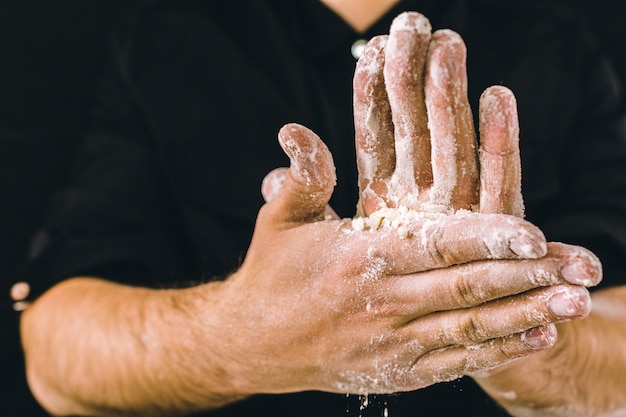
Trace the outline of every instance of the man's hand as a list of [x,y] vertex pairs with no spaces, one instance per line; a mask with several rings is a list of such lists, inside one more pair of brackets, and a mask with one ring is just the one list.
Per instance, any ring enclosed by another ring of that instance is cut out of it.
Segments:
[[355,73],[355,113],[361,196],[358,218],[340,220],[328,215],[327,205],[336,178],[330,153],[314,133],[299,125],[286,125],[278,137],[292,164],[288,171],[276,171],[266,179],[263,189],[268,202],[260,212],[253,240],[242,268],[229,279],[222,297],[228,323],[217,321],[211,326],[234,328],[224,345],[241,354],[238,372],[250,393],[315,389],[345,393],[376,393],[406,391],[494,367],[553,345],[556,335],[553,323],[583,317],[589,312],[589,294],[582,285],[593,285],[600,280],[599,264],[592,254],[581,248],[546,244],[539,230],[516,216],[522,214],[519,163],[512,172],[505,164],[518,161],[516,123],[508,89],[492,88],[484,95],[481,122],[484,144],[479,181],[476,146],[466,94],[464,46],[458,35],[448,31],[436,32],[431,42],[429,22],[419,14],[403,14],[394,22],[389,37],[374,38],[367,46]]
[[[554,333],[550,323],[584,315],[588,309],[585,291],[580,294],[569,285],[540,289],[543,284],[566,283],[559,269],[567,262],[581,262],[592,271],[588,279],[595,280],[592,257],[582,249],[575,260],[571,253],[546,256],[543,235],[531,224],[510,216],[475,214],[415,218],[400,229],[386,224],[376,230],[355,227],[355,220],[322,220],[334,180],[329,152],[311,130],[291,124],[281,131],[281,143],[293,161],[280,190],[260,212],[251,247],[240,270],[224,284],[220,298],[221,314],[208,318],[211,335],[221,328],[225,356],[231,359],[243,392],[286,392],[314,389],[345,393],[380,393],[412,390],[495,366],[553,344]],[[581,299],[573,310],[555,314],[550,308],[550,299]]]

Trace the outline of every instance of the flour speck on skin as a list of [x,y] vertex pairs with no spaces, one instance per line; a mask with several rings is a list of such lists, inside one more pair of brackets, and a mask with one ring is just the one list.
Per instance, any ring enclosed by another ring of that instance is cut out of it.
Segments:
[[[506,134],[511,137],[519,137],[519,123],[507,123],[507,120],[517,120],[516,115],[510,113],[510,108],[503,109],[501,103],[501,99],[497,94],[497,89],[493,88],[485,91],[481,97],[480,102],[481,111],[484,111],[483,115],[488,116],[493,124],[507,128]],[[510,100],[514,100],[513,96]]]
[[428,18],[419,13],[412,12],[406,12],[408,13],[403,13],[397,16],[392,23],[390,33],[392,33],[395,31],[415,31],[421,34],[430,34],[432,30],[431,24]]
[[[426,223],[434,222],[450,214],[448,209],[443,206],[435,205],[429,207],[429,211],[416,211],[403,206],[396,208],[390,208],[386,207],[378,210],[366,217],[358,216],[352,219],[352,229],[359,231],[375,231],[387,228],[396,229],[402,238],[409,238],[412,229],[411,226],[417,222]],[[458,214],[471,213],[469,210],[460,210],[454,213]],[[422,229],[428,229],[427,226]]]
[[551,285],[558,282],[559,277],[554,273],[550,271],[543,269],[532,269],[534,270],[528,271],[527,275],[529,282],[536,286],[542,286]]
[[309,186],[314,183],[314,179],[311,174],[310,170],[306,169],[301,163],[303,156],[310,160],[312,159],[310,155],[305,155],[298,142],[292,139],[284,140],[284,146],[292,150],[292,154],[293,156],[290,160],[292,167],[294,168],[294,172],[297,172],[299,177],[303,180],[305,184]]

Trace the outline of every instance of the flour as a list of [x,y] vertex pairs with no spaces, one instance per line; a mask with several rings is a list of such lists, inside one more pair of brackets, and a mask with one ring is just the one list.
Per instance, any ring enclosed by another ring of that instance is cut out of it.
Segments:
[[389,34],[400,31],[415,31],[420,34],[430,34],[432,30],[431,24],[428,18],[421,14],[416,12],[405,12],[397,16],[392,22]]
[[[451,214],[456,214],[461,215],[471,213],[469,210],[462,210],[454,211],[446,206],[438,205],[428,205],[424,204],[425,211],[418,211],[410,209],[405,206],[401,206],[397,208],[390,208],[386,207],[378,210],[366,217],[358,216],[352,219],[352,228],[357,231],[375,231],[388,228],[396,229],[401,237],[408,238],[413,226],[418,222],[424,223],[426,221],[430,222],[439,220]],[[428,230],[428,227],[423,228]]]
[[289,158],[291,166],[290,171],[292,177],[308,187],[313,188],[323,188],[324,185],[329,183],[336,184],[336,175],[331,154],[327,147],[315,133],[306,127],[293,123],[283,126],[279,133],[279,143]]
[[[305,160],[312,160],[312,153],[317,151],[315,149],[308,152],[304,150],[299,142],[288,135],[281,143],[287,154],[289,155],[293,173],[308,186],[310,186],[318,182],[314,176],[314,171],[310,170],[308,165],[304,164]],[[291,128],[291,133],[295,135],[299,132],[295,128]]]

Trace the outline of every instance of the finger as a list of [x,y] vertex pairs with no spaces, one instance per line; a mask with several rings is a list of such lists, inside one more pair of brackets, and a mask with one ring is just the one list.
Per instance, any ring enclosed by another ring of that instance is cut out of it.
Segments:
[[409,211],[406,221],[397,225],[392,224],[394,220],[369,216],[366,224],[353,222],[352,227],[361,232],[359,236],[368,247],[368,255],[378,266],[385,264],[385,274],[399,275],[451,266],[479,260],[496,259],[540,258],[546,254],[547,249],[544,235],[537,227],[528,222],[512,216],[474,213],[451,215],[440,215],[429,218],[419,218],[420,214]]
[[407,275],[385,278],[384,288],[379,297],[381,305],[386,305],[391,314],[401,317],[412,317],[421,316],[437,311],[444,311],[474,307],[497,299],[522,293],[541,287],[563,284],[583,285],[588,287],[597,285],[602,277],[601,265],[597,257],[584,248],[557,243],[548,243],[548,254],[540,259],[491,261],[474,262],[445,269],[432,270],[419,275]]
[[478,191],[479,187],[476,137],[473,122],[473,118],[467,95],[466,48],[462,38],[456,33],[450,30],[439,30],[434,33],[428,51],[425,80],[425,97],[432,150],[433,187],[431,193],[431,201],[435,207],[447,207],[455,210],[462,209],[470,210],[479,203]]
[[[270,202],[279,194],[285,180],[288,170],[287,168],[276,168],[266,175],[262,183],[261,192],[265,202]],[[324,220],[336,220],[340,218],[330,205],[326,205],[324,213]]]
[[[557,331],[555,326],[551,324],[528,330],[522,333],[495,339],[469,346],[459,346],[430,352],[417,358],[412,366],[412,371],[406,375],[408,381],[411,377],[420,382],[420,375],[429,375],[433,379],[422,384],[422,387],[435,383],[457,379],[463,376],[495,368],[510,362],[514,360],[551,347],[557,342]],[[415,390],[421,386],[415,386]]]
[[519,128],[516,103],[513,93],[504,86],[494,86],[487,89],[481,96],[479,111],[481,145],[480,152],[481,185],[480,196],[480,211],[484,213],[500,213],[509,214],[520,217],[524,217],[524,205],[521,190],[521,165],[519,149]]
[[[284,175],[284,179],[278,192],[263,209],[263,214],[271,224],[279,224],[295,222],[306,222],[323,219],[326,211],[326,206],[331,196],[336,179],[334,164],[330,152],[326,146],[315,133],[303,126],[296,124],[287,124],[279,131],[279,143],[289,158],[291,165]],[[266,191],[269,193],[270,183],[265,183]]]
[[429,198],[426,192],[420,194],[421,190],[426,190],[432,185],[432,173],[430,157],[431,151],[423,88],[424,68],[428,46],[431,36],[431,25],[427,18],[417,12],[407,12],[396,17],[392,23],[385,51],[384,75],[395,132],[396,166],[393,181],[393,199],[396,205],[404,205],[410,208],[419,209],[418,199],[425,201]]
[[566,264],[562,267],[560,272],[562,277],[568,282],[572,284],[588,287],[592,287],[598,285],[601,281],[603,277],[603,271],[601,261],[594,253],[587,249],[579,246],[568,245],[560,243],[552,243],[551,247],[555,248],[554,252],[561,251],[561,257],[566,260]]
[[532,328],[547,324],[580,319],[588,315],[591,308],[591,298],[588,290],[582,286],[562,285],[535,290],[512,297],[501,299],[470,309],[446,311],[432,314],[416,320],[407,326],[407,331],[413,334],[427,350],[439,349],[447,346],[472,345],[496,338],[522,332]]
[[282,168],[276,168],[266,175],[262,182],[261,189],[261,193],[266,203],[273,200],[279,193],[282,188],[284,182],[287,174],[288,168],[280,167]]
[[384,48],[387,41],[387,36],[377,36],[369,41],[357,63],[353,80],[355,136],[357,162],[359,177],[358,181],[360,198],[357,215],[365,216],[378,209],[390,205],[386,198],[389,183],[395,167],[394,133],[390,107],[385,87],[383,70],[384,66]]

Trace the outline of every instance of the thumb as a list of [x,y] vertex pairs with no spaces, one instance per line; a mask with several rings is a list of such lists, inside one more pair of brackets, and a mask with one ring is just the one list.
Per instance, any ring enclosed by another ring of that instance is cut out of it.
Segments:
[[317,135],[306,127],[296,124],[288,124],[281,129],[278,136],[280,145],[290,160],[290,166],[288,170],[275,170],[266,177],[262,189],[268,203],[264,209],[265,215],[271,223],[275,224],[297,222],[309,222],[324,218],[327,204],[331,197],[336,180],[335,166],[330,151]]
[[[280,192],[284,183],[289,168],[280,167],[273,170],[266,175],[262,182],[261,191],[263,197],[266,203],[272,201]],[[334,210],[328,203],[325,207],[324,216],[325,220],[331,219],[336,220],[340,219],[339,215]]]

